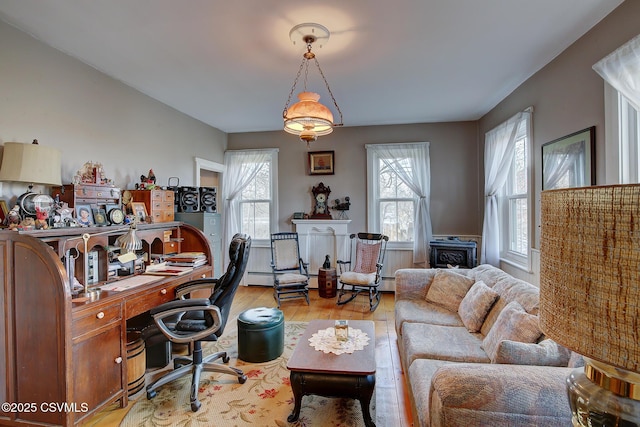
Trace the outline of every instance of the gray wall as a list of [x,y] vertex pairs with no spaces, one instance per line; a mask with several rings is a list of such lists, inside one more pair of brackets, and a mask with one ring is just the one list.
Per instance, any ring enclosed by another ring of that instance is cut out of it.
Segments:
[[[604,85],[603,80],[592,68],[593,64],[632,38],[640,33],[640,0],[627,0],[560,55],[519,87],[479,121],[479,131],[482,148],[484,151],[484,134],[491,129],[517,112],[529,106],[534,106],[533,121],[533,128],[535,216],[533,247],[539,248],[540,222],[541,162],[541,146],[545,143],[591,126],[596,126],[596,184],[603,184],[605,179],[605,144]],[[483,163],[479,173],[484,174]]]
[[[434,234],[453,235],[476,235],[480,233],[478,226],[481,222],[479,170],[480,156],[477,141],[477,122],[443,123],[336,128],[331,135],[320,137],[309,149],[294,136],[281,131],[273,132],[238,133],[228,135],[228,149],[279,148],[279,169],[278,174],[279,190],[279,230],[291,230],[290,216],[295,211],[310,212],[312,207],[311,187],[321,182],[331,187],[330,200],[350,196],[352,205],[348,214],[352,222],[349,228],[353,232],[367,230],[366,181],[366,153],[365,144],[430,141],[432,189],[431,196],[431,209]],[[335,150],[335,175],[309,176],[306,171],[308,151],[320,151]],[[345,111],[345,123],[349,121]]]
[[[170,176],[179,176],[181,185],[194,185],[194,156],[222,163],[227,134],[183,114],[135,90],[60,52],[0,21],[0,143],[12,141],[28,143],[37,138],[41,144],[61,149],[63,183],[70,183],[74,174],[87,161],[102,162],[107,178],[113,179],[118,187],[131,188],[152,167],[160,185],[165,185]],[[1,183],[0,197],[9,201],[25,191],[26,184]]]

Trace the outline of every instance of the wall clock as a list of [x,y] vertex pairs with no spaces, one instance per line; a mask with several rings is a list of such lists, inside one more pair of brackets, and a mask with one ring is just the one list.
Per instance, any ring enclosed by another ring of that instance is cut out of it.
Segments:
[[312,212],[310,216],[311,219],[332,219],[331,215],[329,212],[328,199],[329,201],[329,195],[331,191],[329,187],[325,187],[322,182],[316,186],[312,188],[312,192],[314,199],[314,204]]

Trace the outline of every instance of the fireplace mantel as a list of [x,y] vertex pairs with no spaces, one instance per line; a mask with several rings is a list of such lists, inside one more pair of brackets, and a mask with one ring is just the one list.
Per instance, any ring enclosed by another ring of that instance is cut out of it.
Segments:
[[332,267],[336,267],[336,259],[347,260],[349,256],[348,251],[348,226],[351,220],[335,220],[310,219],[306,220],[292,220],[293,223],[299,236],[301,256],[305,262],[309,262],[310,266],[310,273],[315,275],[323,263],[326,255],[330,255]]

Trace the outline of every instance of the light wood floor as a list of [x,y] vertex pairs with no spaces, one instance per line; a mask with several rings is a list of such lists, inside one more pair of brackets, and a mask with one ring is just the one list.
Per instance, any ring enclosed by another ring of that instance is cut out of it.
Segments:
[[[285,301],[280,305],[286,321],[309,321],[313,319],[342,319],[371,320],[375,322],[376,336],[376,360],[377,364],[376,381],[376,426],[381,427],[409,427],[413,425],[405,381],[401,367],[394,323],[394,294],[385,292],[377,309],[373,313],[369,312],[367,296],[358,296],[354,301],[342,306],[337,306],[335,298],[327,299],[319,297],[317,290],[311,288],[310,293],[311,303],[308,307],[302,299]],[[272,288],[255,286],[246,287],[241,286],[235,296],[229,321],[234,323],[238,314],[247,309],[261,306],[272,307],[276,305],[272,295]],[[140,392],[130,400],[128,407],[120,409],[115,406],[96,415],[86,425],[100,427],[117,427],[136,399],[146,399],[144,392]]]

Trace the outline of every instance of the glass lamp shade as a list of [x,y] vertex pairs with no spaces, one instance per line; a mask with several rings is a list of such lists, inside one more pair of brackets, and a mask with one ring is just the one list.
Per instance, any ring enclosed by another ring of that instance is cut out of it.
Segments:
[[296,135],[307,135],[307,138],[314,140],[312,133],[317,137],[329,134],[333,131],[333,115],[329,109],[319,102],[320,97],[317,93],[311,92],[300,92],[298,96],[299,101],[286,110],[284,117],[284,130],[289,133]]

